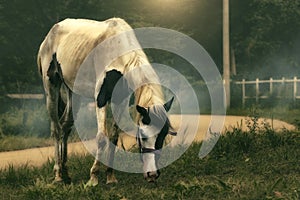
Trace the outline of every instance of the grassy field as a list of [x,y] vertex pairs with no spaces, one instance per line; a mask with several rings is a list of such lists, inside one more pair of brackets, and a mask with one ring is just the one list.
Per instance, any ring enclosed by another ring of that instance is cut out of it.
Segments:
[[0,172],[0,199],[124,199],[211,199],[300,199],[300,132],[289,132],[275,133],[270,130],[262,132],[250,132],[244,133],[238,129],[221,137],[212,152],[203,159],[199,159],[198,155],[201,144],[193,144],[183,156],[172,164],[161,170],[162,174],[158,180],[157,184],[151,184],[144,181],[141,174],[132,174],[121,172],[115,172],[120,183],[113,185],[105,185],[104,166],[100,175],[100,184],[93,188],[84,188],[84,183],[89,179],[89,170],[93,161],[93,157],[72,156],[68,162],[72,185],[52,185],[53,175],[53,163],[49,162],[40,168],[32,168],[25,166],[15,169],[11,167]]
[[31,137],[13,136],[6,136],[0,139],[0,152],[7,151],[21,150],[24,149],[39,147],[44,147],[53,145],[53,140],[50,138],[45,138]]
[[281,120],[294,125],[297,127],[300,127],[300,117],[299,119],[300,113],[300,109],[292,109],[287,106],[281,105],[283,106],[279,106],[272,108],[267,108],[260,106],[255,105],[257,106],[251,106],[246,109],[238,108],[227,109],[227,115],[245,116],[249,116],[251,117],[255,116],[263,118],[276,119]]
[[[21,150],[26,149],[43,147],[52,146],[54,145],[54,141],[52,137],[45,138],[33,136],[5,136],[1,138],[0,139],[0,152],[10,151]],[[77,134],[73,134],[69,139],[68,141],[71,142],[76,142],[80,141],[80,139]]]

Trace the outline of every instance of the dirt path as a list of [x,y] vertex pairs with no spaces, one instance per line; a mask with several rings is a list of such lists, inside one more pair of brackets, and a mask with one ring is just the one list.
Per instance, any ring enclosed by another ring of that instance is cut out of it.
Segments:
[[[53,160],[54,147],[45,147],[41,148],[37,148],[15,151],[8,152],[4,152],[0,153],[0,169],[6,168],[10,165],[17,167],[22,165],[35,166],[40,166],[49,160]],[[187,128],[190,130],[194,129],[197,133],[195,137],[187,134],[183,134],[173,139],[179,143],[183,141],[183,140],[188,141],[202,141],[208,129],[215,125],[210,125],[211,121],[211,116],[205,115],[198,116],[188,115],[182,117],[179,115],[172,115],[170,118],[172,124],[175,130],[178,130],[185,119],[199,123],[191,123],[193,127]],[[246,121],[248,120],[244,117],[236,116],[226,116],[224,122],[223,131],[237,127],[247,130]],[[269,119],[265,120],[261,119],[257,122],[260,124],[267,122],[270,125],[276,130],[279,130],[283,128],[290,130],[296,129],[293,125],[277,120],[271,120]],[[83,155],[89,153],[83,144],[84,143],[79,142],[73,143],[68,146],[69,150],[69,154],[78,154]],[[135,143],[135,138],[129,137],[123,135],[118,145],[123,147],[127,149],[131,148]]]
[[[0,155],[0,169],[7,168],[8,166],[13,165],[14,167],[23,165],[34,166],[41,166],[46,162],[53,159],[54,149],[54,147],[45,147],[41,148],[37,148],[22,150],[6,152],[1,152]],[[78,143],[73,143],[68,145],[71,154],[84,154],[88,153],[84,146],[81,142],[76,142]]]

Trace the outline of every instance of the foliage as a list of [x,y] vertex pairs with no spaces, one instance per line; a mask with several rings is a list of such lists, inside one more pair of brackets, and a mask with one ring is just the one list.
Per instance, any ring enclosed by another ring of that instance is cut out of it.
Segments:
[[[0,45],[1,57],[1,66],[0,70],[1,74],[1,78],[6,87],[5,90],[11,90],[17,86],[16,83],[21,82],[21,92],[33,92],[42,91],[41,82],[37,72],[36,59],[36,55],[38,51],[39,45],[52,25],[59,20],[68,17],[80,17],[76,14],[82,11],[88,12],[91,11],[96,7],[92,6],[97,2],[75,0],[62,2],[57,0],[51,1],[32,0],[26,1],[15,0],[11,1],[6,0],[1,2],[0,10],[1,14],[0,30],[1,32]],[[86,15],[86,17],[93,17],[89,15]]]
[[[121,17],[127,20],[133,27],[158,26],[169,28],[188,34],[202,45],[206,49],[222,72],[222,36],[222,2],[217,0],[202,0],[198,1],[190,0],[180,1],[176,0],[170,1],[151,0],[147,1],[141,0],[126,0],[122,1],[114,0],[108,1],[90,0],[86,1],[74,0],[61,1],[55,0],[29,0],[25,1],[19,0],[5,0],[0,3],[0,52],[0,73],[1,93],[14,92],[18,89],[23,92],[42,92],[41,82],[36,69],[36,55],[41,42],[53,24],[66,18],[87,18],[102,20],[112,17]],[[299,73],[299,59],[298,54],[299,46],[299,0],[288,1],[282,0],[232,0],[230,6],[231,44],[236,56],[239,77],[244,77],[257,75],[270,76],[289,76]],[[193,77],[192,82],[197,81],[192,70],[184,66],[182,68],[186,77]],[[171,58],[173,62],[180,64],[179,59]],[[162,57],[160,52],[156,52],[154,57]],[[169,57],[164,55],[162,60]],[[254,69],[259,72],[253,74]],[[172,16],[168,13],[177,13]]]
[[46,137],[50,137],[49,130],[50,130],[47,113],[44,105],[40,105],[36,106],[25,107],[21,108],[13,107],[8,111],[0,115],[0,129],[3,135],[12,135],[27,136]]
[[273,77],[291,76],[295,73],[299,74],[299,58],[298,54],[300,47],[299,39],[300,27],[299,19],[300,15],[299,9],[300,3],[298,0],[292,0],[288,1],[282,0],[248,0],[242,1],[234,0],[231,1],[233,14],[232,19],[232,33],[231,42],[236,54],[238,71],[242,72],[243,77],[249,77],[256,78],[257,76],[263,78],[275,76]]
[[[120,182],[116,185],[105,185],[105,173],[100,174],[100,185],[93,188],[84,188],[84,183],[89,179],[89,169],[93,161],[93,156],[72,156],[69,160],[69,169],[72,179],[72,185],[52,185],[53,172],[52,171],[53,161],[50,161],[40,168],[24,166],[17,169],[12,166],[0,172],[0,191],[2,199],[124,199],[220,199],[298,199],[300,194],[299,155],[300,136],[298,132],[284,132],[280,133],[268,132],[255,132],[255,137],[251,137],[251,148],[243,149],[241,141],[248,142],[250,133],[242,132],[238,129],[221,137],[213,150],[208,156],[201,160],[197,156],[201,144],[193,144],[181,158],[162,170],[162,174],[157,184],[151,184],[144,182],[141,174],[130,174],[117,171],[116,175]],[[270,138],[281,138],[276,140]]]
[[[36,102],[33,106],[31,101],[24,101],[21,103],[13,103],[15,107],[11,107],[5,112],[0,114],[0,151],[7,151],[18,150],[37,147],[41,147],[53,145],[53,141],[50,135],[50,126],[49,119],[44,102]],[[74,131],[69,137],[69,141],[79,141],[79,135]],[[85,126],[86,128],[91,125],[94,121],[86,115],[81,116],[86,117],[85,122]],[[93,134],[94,136],[97,130],[93,130]]]

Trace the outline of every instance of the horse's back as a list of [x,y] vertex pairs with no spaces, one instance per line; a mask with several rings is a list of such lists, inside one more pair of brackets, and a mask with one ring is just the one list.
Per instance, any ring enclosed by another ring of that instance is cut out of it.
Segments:
[[53,26],[40,46],[38,58],[39,69],[43,77],[45,78],[53,55],[56,54],[58,63],[59,62],[65,83],[71,88],[73,86],[75,78],[80,66],[88,55],[96,46],[107,38],[123,31],[131,29],[131,27],[123,20],[119,18],[113,18],[102,22],[84,19],[66,19],[58,23]]

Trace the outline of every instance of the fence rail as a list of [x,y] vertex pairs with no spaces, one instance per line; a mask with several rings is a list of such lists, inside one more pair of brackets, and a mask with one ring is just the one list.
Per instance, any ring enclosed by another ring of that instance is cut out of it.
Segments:
[[6,94],[6,96],[12,99],[38,99],[36,100],[42,99],[44,98],[44,94]]
[[[259,79],[246,81],[244,78],[242,81],[236,81],[231,83],[241,85],[242,93],[242,105],[245,106],[246,100],[249,99],[255,99],[256,103],[258,103],[260,99],[276,98],[280,98],[291,99],[296,103],[297,99],[300,99],[300,79],[296,77],[292,79],[288,79],[284,78],[275,80],[276,79],[271,78],[267,80],[261,80]],[[44,94],[6,94],[7,97],[14,99],[34,99],[39,100],[44,99]]]
[[[271,78],[268,80],[259,80],[258,78],[254,81],[247,81],[243,78],[242,81],[238,81],[234,83],[237,84],[242,85],[242,102],[243,106],[245,105],[246,101],[246,99],[255,99],[256,103],[258,103],[260,98],[261,99],[266,99],[272,97],[274,97],[274,92],[276,88],[275,89],[275,84],[279,85],[283,90],[287,90],[287,85],[290,85],[290,89],[292,86],[292,96],[281,95],[279,94],[275,97],[278,98],[292,98],[295,103],[297,99],[300,99],[300,94],[298,94],[298,83],[300,83],[300,79],[297,79],[297,77],[292,78],[294,79],[289,79],[281,78],[283,79],[273,80],[275,79]],[[254,96],[248,95],[245,93],[247,92],[246,87],[248,85],[255,85],[255,94]],[[267,94],[262,94],[260,85],[262,84],[268,84],[269,88]]]

